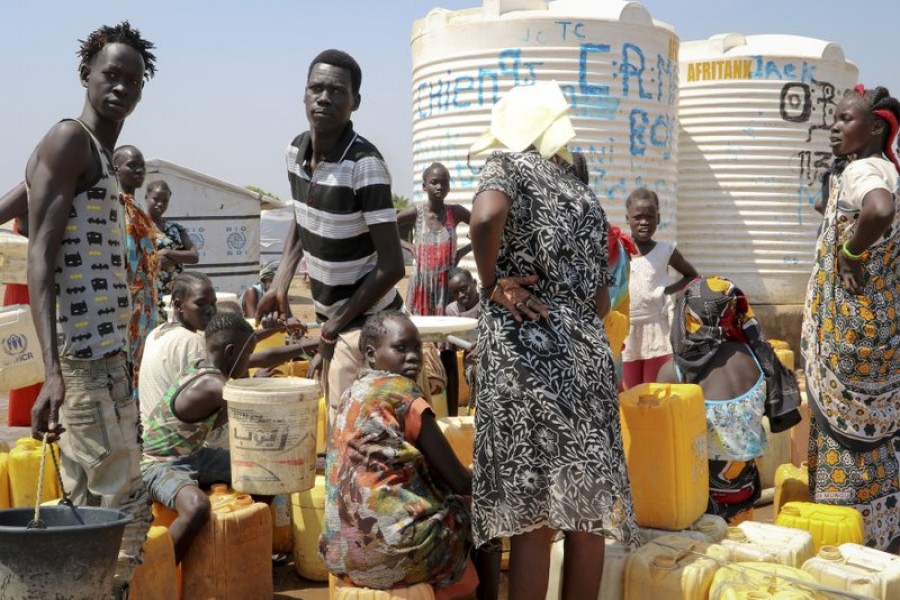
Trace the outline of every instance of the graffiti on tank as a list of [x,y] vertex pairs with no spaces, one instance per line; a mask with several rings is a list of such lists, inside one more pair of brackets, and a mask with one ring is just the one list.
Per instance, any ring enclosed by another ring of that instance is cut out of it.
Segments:
[[833,121],[836,104],[835,86],[829,82],[814,80],[808,83],[800,81],[787,82],[781,89],[779,108],[781,118],[789,123],[809,124],[805,142],[812,147],[795,153],[798,160],[797,211],[798,224],[803,224],[803,215],[821,199],[821,180],[832,156],[830,152],[812,149],[819,146],[812,144],[813,132],[818,130],[828,132]]
[[815,82],[815,73],[817,65],[811,64],[804,60],[798,63],[789,61],[785,62],[768,59],[760,55],[750,56],[752,63],[750,74],[750,79],[759,80],[781,80],[798,81],[809,84]]
[[834,111],[837,103],[834,85],[828,82],[820,81],[813,81],[812,83],[796,82],[789,82],[783,86],[780,99],[780,113],[783,120],[796,123],[810,123],[807,136],[806,143],[811,141],[813,131],[819,129],[829,131],[834,118]]
[[[584,42],[571,49],[578,52],[578,83],[561,84],[561,88],[570,104],[573,118],[600,120],[626,119],[629,126],[629,147],[633,157],[644,156],[648,147],[661,148],[664,161],[670,159],[674,140],[671,108],[677,103],[677,75],[672,58],[657,53],[654,62],[649,62],[642,48],[635,43],[627,42],[615,50],[608,43]],[[448,70],[441,75],[419,83],[414,94],[414,109],[419,120],[457,111],[492,106],[499,98],[502,89],[517,85],[532,85],[537,81],[543,61],[528,60],[522,47],[499,50],[495,63],[458,73]],[[579,23],[559,22],[563,36],[574,37],[584,35]],[[622,99],[630,99],[641,104],[626,114],[619,114]],[[611,71],[614,84],[597,82],[596,74]],[[657,111],[652,104],[660,105]]]
[[[541,24],[526,24],[510,47],[499,49],[487,60],[472,60],[435,71],[418,81],[413,91],[413,113],[421,129],[412,148],[417,172],[413,196],[415,201],[425,200],[418,179],[418,172],[433,161],[442,162],[450,172],[454,190],[472,189],[477,185],[484,156],[466,160],[465,151],[477,134],[430,120],[468,111],[487,111],[510,88],[556,77],[571,108],[570,115],[576,120],[608,121],[614,123],[609,127],[598,123],[599,127],[616,131],[616,138],[570,147],[584,153],[588,163],[591,186],[600,199],[616,206],[636,187],[644,185],[656,191],[666,206],[675,199],[674,184],[657,175],[644,179],[637,173],[646,173],[644,161],[653,161],[654,170],[672,160],[677,130],[674,110],[678,101],[678,41],[674,38],[664,45],[635,39],[607,40],[602,33],[591,31],[591,23],[574,20],[560,20]],[[555,62],[551,63],[541,47],[550,45],[561,51],[554,53]],[[671,229],[672,223],[664,217],[660,229]],[[559,59],[567,62],[566,68],[560,72]]]

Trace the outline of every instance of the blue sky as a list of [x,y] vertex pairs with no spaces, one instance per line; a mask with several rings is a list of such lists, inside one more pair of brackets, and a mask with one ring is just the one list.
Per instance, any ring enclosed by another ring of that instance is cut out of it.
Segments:
[[[395,192],[412,197],[410,29],[413,22],[438,5],[452,10],[479,6],[478,0],[445,0],[439,3],[406,0],[306,2],[236,1],[73,2],[32,0],[5,5],[0,40],[0,69],[6,81],[0,94],[3,133],[0,148],[0,187],[4,191],[22,179],[26,159],[39,139],[56,120],[79,115],[84,95],[77,78],[76,42],[100,24],[128,19],[158,46],[158,76],[147,84],[142,102],[127,123],[119,142],[137,144],[148,157],[163,158],[241,185],[256,185],[286,198],[289,194],[283,159],[284,146],[306,126],[301,101],[308,63],[317,52],[330,46],[348,50],[363,67],[362,106],[353,118],[359,131],[380,147],[392,170]],[[853,4],[831,0],[805,1],[646,0],[645,5],[654,17],[673,25],[683,43],[723,32],[797,34],[838,42],[860,69],[860,79],[868,86],[881,83],[900,95],[900,72],[895,41],[900,20],[896,15],[896,0],[874,0]]]

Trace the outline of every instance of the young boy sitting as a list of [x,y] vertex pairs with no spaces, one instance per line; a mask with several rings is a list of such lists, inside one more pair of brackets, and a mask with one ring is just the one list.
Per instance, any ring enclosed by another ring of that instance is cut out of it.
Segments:
[[204,443],[212,430],[228,419],[222,394],[227,379],[246,377],[250,354],[254,351],[256,339],[252,327],[240,314],[225,312],[214,315],[205,329],[206,356],[187,366],[171,384],[162,400],[151,412],[144,424],[144,444],[141,465],[143,478],[153,499],[178,512],[178,516],[169,528],[175,547],[176,561],[180,562],[185,555],[194,537],[207,521],[210,514],[210,501],[201,488],[216,482],[231,482],[229,450],[204,447]]

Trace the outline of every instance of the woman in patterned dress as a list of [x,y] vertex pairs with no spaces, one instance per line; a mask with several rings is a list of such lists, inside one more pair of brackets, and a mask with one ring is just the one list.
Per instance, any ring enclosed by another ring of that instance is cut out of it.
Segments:
[[354,585],[383,590],[426,583],[436,588],[437,598],[452,598],[473,592],[478,581],[478,599],[496,599],[500,560],[476,551],[469,561],[471,542],[467,498],[471,493],[471,473],[460,463],[438,426],[432,409],[415,382],[423,365],[421,338],[409,318],[398,312],[384,311],[369,318],[360,335],[359,348],[368,363],[342,397],[330,436],[326,466],[325,522],[318,549],[331,574]]
[[896,550],[900,540],[900,362],[898,347],[900,304],[900,215],[898,208],[898,164],[892,148],[897,133],[900,105],[885,88],[865,89],[861,85],[847,92],[835,110],[835,122],[831,129],[831,146],[837,162],[825,183],[827,200],[805,307],[801,347],[806,363],[807,389],[812,414],[809,450],[810,492],[814,502],[856,507],[865,521],[865,544],[878,548]]
[[500,143],[512,152],[493,152],[483,169],[475,197],[471,221],[471,235],[480,282],[482,312],[479,331],[479,355],[473,495],[473,536],[477,546],[504,535],[511,537],[510,598],[544,598],[548,582],[550,541],[557,530],[565,532],[566,564],[562,579],[565,598],[597,598],[600,583],[605,534],[632,545],[639,544],[620,432],[615,367],[601,320],[609,309],[606,216],[595,196],[563,161],[570,157],[564,145],[574,137],[566,100],[555,83],[513,88],[493,109],[491,129],[470,148],[472,156]]
[[199,253],[183,226],[175,222],[163,219],[171,198],[171,189],[164,180],[155,180],[147,186],[145,201],[148,212],[161,234],[157,242],[157,247],[160,264],[157,290],[160,322],[168,321],[163,300],[164,296],[171,293],[171,286],[174,279],[183,272],[183,265],[191,265],[199,263]]
[[142,186],[145,178],[145,160],[139,149],[129,144],[115,149],[113,159],[120,188],[119,198],[125,209],[126,235],[126,271],[132,308],[132,312],[128,327],[129,361],[132,370],[133,388],[136,397],[139,383],[139,371],[146,336],[157,326],[157,296],[156,281],[159,275],[159,259],[155,249],[160,233],[149,216],[135,203],[134,194],[136,189]]

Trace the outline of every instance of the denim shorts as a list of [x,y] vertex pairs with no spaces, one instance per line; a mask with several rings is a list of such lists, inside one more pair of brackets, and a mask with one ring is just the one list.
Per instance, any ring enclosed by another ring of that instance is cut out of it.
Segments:
[[192,455],[161,461],[144,456],[141,466],[144,481],[148,488],[152,499],[163,504],[170,509],[175,510],[175,499],[179,491],[187,485],[200,486],[206,488],[215,483],[231,484],[230,452],[224,449],[203,447]]

